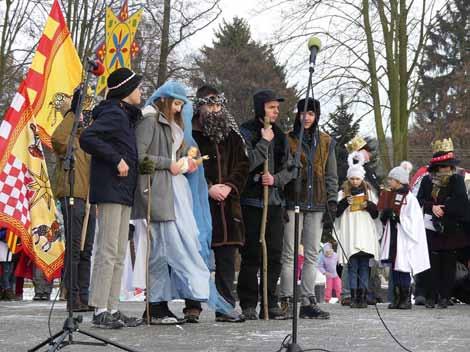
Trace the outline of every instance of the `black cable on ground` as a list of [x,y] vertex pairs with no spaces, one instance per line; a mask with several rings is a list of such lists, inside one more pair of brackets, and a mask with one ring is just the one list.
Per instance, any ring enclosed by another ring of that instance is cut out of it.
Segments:
[[[48,329],[50,337],[52,337],[51,322],[52,315],[53,313],[54,307],[60,295],[61,290],[61,286],[59,283],[59,287],[55,296],[52,302],[51,309],[50,307],[48,318]],[[65,219],[68,219],[68,210],[66,206],[64,210],[62,210],[63,223],[64,233],[64,240],[65,238]],[[65,272],[65,260],[64,262],[64,274]],[[65,211],[65,217],[64,215],[63,211]]]

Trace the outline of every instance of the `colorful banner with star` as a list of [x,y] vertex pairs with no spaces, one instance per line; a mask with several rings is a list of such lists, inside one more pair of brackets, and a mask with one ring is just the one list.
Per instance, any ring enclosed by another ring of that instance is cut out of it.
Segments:
[[96,94],[100,94],[105,91],[109,74],[119,68],[124,67],[131,68],[131,58],[138,50],[138,45],[133,41],[144,9],[141,9],[129,17],[128,12],[127,1],[125,1],[118,16],[117,17],[109,6],[106,11],[106,26],[105,43],[99,46],[97,53],[99,58],[103,61],[105,69],[105,73],[99,77],[96,90]]
[[0,126],[0,227],[5,227],[20,236],[23,250],[44,273],[47,279],[60,277],[64,254],[64,242],[61,236],[60,226],[56,220],[56,210],[40,138],[50,136],[62,118],[50,115],[45,108],[55,93],[59,91],[71,94],[81,79],[81,65],[74,47],[62,13],[57,0],[55,0],[48,18],[28,74],[21,84]]

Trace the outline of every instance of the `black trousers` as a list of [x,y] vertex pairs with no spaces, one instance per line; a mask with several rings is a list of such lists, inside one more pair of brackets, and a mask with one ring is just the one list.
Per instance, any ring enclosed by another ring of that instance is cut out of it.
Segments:
[[445,298],[450,299],[455,281],[457,255],[455,250],[447,250],[445,251],[430,251],[430,258],[431,268],[423,273],[422,277],[426,288],[426,298]]
[[[69,260],[65,256],[65,270],[64,281],[67,292],[72,294],[72,300],[80,299],[83,303],[88,304],[88,298],[90,281],[91,259],[92,251],[94,240],[96,221],[96,206],[91,206],[88,223],[86,238],[83,251],[80,250],[81,242],[81,234],[85,216],[86,206],[86,201],[80,198],[74,198],[73,214],[67,198],[61,198],[60,200],[64,220],[64,224],[66,236],[66,245],[71,251],[72,263],[72,267],[69,269]],[[69,237],[70,225],[69,218],[72,224],[71,239],[71,244],[67,240]],[[69,276],[72,272],[72,284],[70,289]]]
[[[242,309],[251,308],[256,308],[258,301],[260,295],[262,304],[262,284],[263,280],[262,273],[262,253],[259,238],[260,228],[262,216],[262,209],[250,206],[243,206],[242,211],[245,224],[246,234],[246,241],[244,246],[240,249],[241,257],[241,266],[238,281],[237,291],[240,301],[240,305]],[[268,213],[265,236],[266,240],[268,257],[268,276],[267,280],[268,292],[268,308],[276,307],[278,303],[276,292],[277,284],[281,270],[281,259],[283,242],[284,226],[283,209],[279,206],[269,206]],[[258,284],[258,272],[261,272],[261,279]]]
[[228,245],[214,248],[215,262],[216,267],[215,274],[215,283],[218,291],[226,301],[235,307],[236,303],[235,299],[233,295],[235,274],[235,258],[237,247],[238,246]]

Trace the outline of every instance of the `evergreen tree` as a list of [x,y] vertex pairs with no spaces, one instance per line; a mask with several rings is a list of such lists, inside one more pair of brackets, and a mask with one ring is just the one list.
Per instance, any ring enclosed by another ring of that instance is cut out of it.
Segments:
[[452,0],[446,6],[446,10],[436,15],[436,24],[429,29],[429,41],[424,50],[424,60],[420,72],[422,83],[419,88],[419,99],[420,103],[417,110],[417,128],[415,128],[413,141],[416,143],[423,142],[427,144],[434,138],[451,136],[458,141],[468,140],[470,133],[470,103],[469,99],[470,89],[470,2],[466,0]]
[[251,36],[250,27],[244,19],[235,17],[231,23],[224,22],[216,32],[212,47],[203,46],[200,57],[195,59],[195,73],[191,79],[195,87],[207,82],[224,92],[228,100],[228,107],[239,123],[253,117],[253,104],[252,97],[255,91],[262,88],[271,88],[287,100],[281,104],[281,120],[291,113],[296,102],[296,91],[294,87],[288,87],[286,80],[285,68],[276,61],[273,49],[270,45],[264,45],[253,40]]
[[349,104],[345,103],[344,95],[340,95],[340,103],[334,112],[330,114],[330,119],[326,126],[331,136],[336,141],[336,153],[339,185],[341,185],[346,178],[348,166],[348,152],[345,146],[351,139],[358,134],[360,126],[359,125],[359,121],[353,121],[354,115],[348,112]]

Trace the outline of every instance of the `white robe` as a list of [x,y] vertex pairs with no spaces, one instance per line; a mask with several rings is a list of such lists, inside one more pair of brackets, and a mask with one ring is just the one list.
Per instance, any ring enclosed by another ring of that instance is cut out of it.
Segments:
[[[430,268],[430,265],[423,213],[418,201],[412,193],[408,193],[401,209],[400,216],[400,223],[397,224],[397,252],[395,262],[394,270],[402,272],[408,272],[415,275]],[[390,247],[390,222],[388,221],[385,227],[381,245],[381,260],[385,260],[389,259]]]
[[0,241],[0,262],[10,262],[12,259],[12,254],[9,249],[9,248],[5,242]]
[[[341,264],[346,264],[351,256],[360,252],[371,254],[375,259],[379,259],[379,247],[377,227],[376,222],[367,211],[359,211],[351,212],[349,206],[336,221],[335,227],[337,230],[338,238],[343,248],[339,244],[337,250],[339,262]],[[377,203],[377,198],[373,192],[369,191],[368,194],[368,199],[374,203]],[[344,198],[344,192],[340,191],[337,198],[340,200]]]

